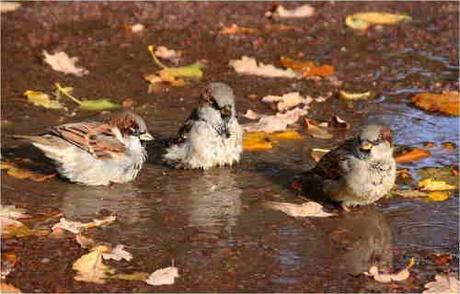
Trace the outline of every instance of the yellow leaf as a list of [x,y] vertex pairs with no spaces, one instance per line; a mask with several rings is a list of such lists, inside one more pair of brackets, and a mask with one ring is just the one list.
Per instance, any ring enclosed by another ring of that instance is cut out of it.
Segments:
[[108,278],[108,275],[115,273],[115,270],[107,266],[102,263],[102,253],[111,251],[108,246],[100,245],[93,248],[90,253],[86,254],[82,256],[73,263],[72,269],[78,272],[74,279],[80,281],[102,284],[105,283],[105,279]]
[[434,201],[436,202],[440,201],[444,201],[448,199],[450,194],[446,191],[433,191],[428,193],[428,198],[430,201]]
[[339,92],[339,96],[341,99],[348,100],[365,100],[371,98],[373,96],[371,91],[361,92],[362,93],[357,93],[347,92],[342,90]]
[[289,131],[277,132],[273,133],[259,132],[245,132],[243,139],[243,149],[246,151],[260,151],[272,149],[274,143],[277,143],[277,140],[298,140],[304,138],[296,131],[291,130]]
[[428,178],[425,179],[418,182],[418,187],[423,191],[436,191],[455,190],[456,186],[448,184],[444,181],[439,181]]
[[278,132],[267,134],[270,139],[277,140],[298,140],[304,138],[296,131],[291,130],[289,131]]
[[41,106],[50,109],[59,109],[63,108],[63,105],[57,100],[51,100],[50,96],[48,94],[41,92],[37,91],[27,90],[24,94],[27,98],[28,102],[29,102],[37,106]]
[[452,91],[447,92],[443,92],[442,94],[426,93],[421,93],[416,95],[411,99],[414,104],[418,107],[426,111],[435,112],[440,112],[446,114],[458,116],[460,115],[460,92]]
[[411,20],[410,16],[402,14],[396,14],[381,12],[360,12],[347,16],[345,21],[346,25],[354,29],[361,30],[366,30],[369,26],[374,25],[390,25],[397,24],[403,21]]

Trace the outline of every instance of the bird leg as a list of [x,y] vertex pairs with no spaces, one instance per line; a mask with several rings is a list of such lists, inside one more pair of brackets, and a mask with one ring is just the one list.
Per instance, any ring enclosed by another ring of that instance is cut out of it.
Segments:
[[341,203],[340,205],[342,209],[346,212],[350,212],[350,210],[345,204]]

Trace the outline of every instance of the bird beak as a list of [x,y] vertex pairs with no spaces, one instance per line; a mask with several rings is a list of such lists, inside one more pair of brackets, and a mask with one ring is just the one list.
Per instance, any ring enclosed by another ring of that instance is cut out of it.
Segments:
[[373,147],[373,145],[369,142],[366,141],[361,143],[359,148],[361,149],[359,150],[366,151],[370,151]]
[[154,137],[149,133],[147,132],[142,134],[139,137],[139,139],[142,141],[149,141],[154,140]]
[[230,117],[232,113],[231,108],[231,106],[227,105],[220,109],[221,115],[223,117]]

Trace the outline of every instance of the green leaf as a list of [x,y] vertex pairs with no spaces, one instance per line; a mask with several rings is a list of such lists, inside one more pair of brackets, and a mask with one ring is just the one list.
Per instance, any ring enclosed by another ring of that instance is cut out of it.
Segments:
[[32,103],[32,104],[50,109],[59,109],[63,108],[63,105],[57,100],[51,100],[49,95],[43,92],[37,91],[27,90],[24,94],[27,98],[28,102]]
[[106,110],[116,109],[120,107],[120,105],[108,99],[99,99],[95,100],[82,100],[80,106],[79,104],[80,109],[91,111],[95,111]]
[[169,67],[162,70],[166,72],[170,75],[176,78],[184,77],[189,78],[201,78],[203,74],[202,68],[205,66],[197,61],[196,63],[185,66],[179,67],[173,67],[175,68]]

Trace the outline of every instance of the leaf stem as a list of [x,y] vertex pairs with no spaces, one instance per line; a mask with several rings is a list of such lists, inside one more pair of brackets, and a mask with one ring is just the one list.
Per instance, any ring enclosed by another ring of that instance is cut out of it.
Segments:
[[148,47],[148,51],[149,51],[153,59],[154,63],[156,63],[156,64],[164,69],[168,69],[168,67],[158,60],[159,59],[155,56],[154,51],[154,47],[156,46],[152,45],[149,45]]
[[56,90],[60,92],[65,96],[69,98],[75,102],[76,103],[80,105],[82,104],[82,102],[69,93],[69,92],[62,87],[61,86],[59,83],[55,83]]

